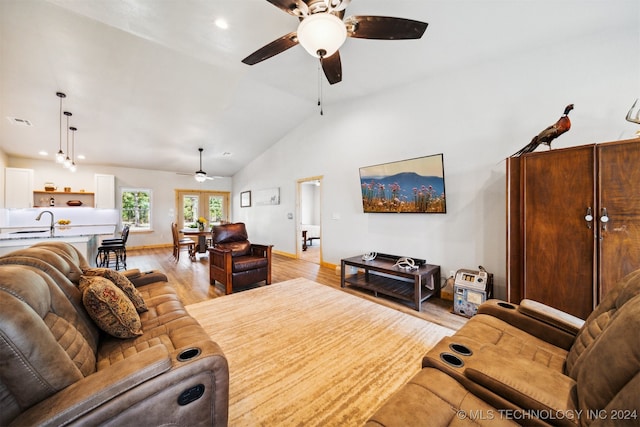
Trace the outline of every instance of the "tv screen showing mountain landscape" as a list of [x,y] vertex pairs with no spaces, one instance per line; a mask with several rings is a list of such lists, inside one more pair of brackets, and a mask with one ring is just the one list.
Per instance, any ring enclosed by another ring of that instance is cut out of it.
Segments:
[[418,158],[359,168],[363,208],[365,213],[446,213],[446,204],[443,155],[439,154]]

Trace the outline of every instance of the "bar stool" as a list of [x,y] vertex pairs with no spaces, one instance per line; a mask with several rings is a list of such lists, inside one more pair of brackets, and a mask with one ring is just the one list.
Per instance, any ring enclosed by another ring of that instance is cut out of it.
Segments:
[[115,262],[115,269],[119,271],[121,264],[125,270],[127,268],[126,263],[126,244],[129,232],[129,225],[124,225],[120,238],[106,239],[102,241],[102,245],[98,248],[98,252],[96,256],[96,266],[101,267],[110,268],[110,261],[112,258]]

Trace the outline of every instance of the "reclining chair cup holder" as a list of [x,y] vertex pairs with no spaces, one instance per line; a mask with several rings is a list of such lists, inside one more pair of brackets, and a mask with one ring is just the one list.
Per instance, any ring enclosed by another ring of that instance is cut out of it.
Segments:
[[461,368],[464,366],[464,362],[457,356],[451,353],[445,352],[441,353],[440,354],[440,359],[448,365],[449,365],[456,368]]
[[199,348],[193,347],[195,348],[190,348],[182,351],[178,354],[177,359],[178,361],[183,362],[190,360],[197,357],[201,354],[201,349]]
[[504,302],[498,302],[497,305],[501,307],[506,309],[510,309],[512,310],[516,308],[514,305]]
[[449,343],[449,348],[454,352],[463,356],[469,356],[473,355],[473,351],[466,346],[462,344],[456,343],[451,343],[450,345]]

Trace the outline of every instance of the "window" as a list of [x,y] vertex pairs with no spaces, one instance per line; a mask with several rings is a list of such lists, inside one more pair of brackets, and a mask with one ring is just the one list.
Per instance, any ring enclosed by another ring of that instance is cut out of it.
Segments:
[[123,225],[129,225],[131,231],[151,231],[151,190],[138,188],[122,188],[121,221]]
[[176,190],[177,198],[178,228],[197,228],[197,220],[201,217],[205,218],[208,227],[228,220],[229,214],[229,192],[187,190]]

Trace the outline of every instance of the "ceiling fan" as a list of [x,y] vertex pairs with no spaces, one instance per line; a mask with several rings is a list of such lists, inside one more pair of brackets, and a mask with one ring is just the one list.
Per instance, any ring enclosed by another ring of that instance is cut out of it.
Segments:
[[[203,182],[207,180],[213,180],[217,178],[223,178],[220,176],[208,176],[207,173],[202,170],[202,156],[203,148],[198,148],[199,153],[200,157],[200,168],[193,175],[195,179],[195,180],[199,182]],[[177,173],[177,174],[182,175],[192,175],[192,174],[181,173]]]
[[312,56],[320,58],[320,63],[326,77],[331,85],[342,81],[341,61],[338,49],[342,46],[347,37],[382,40],[395,40],[418,39],[422,37],[428,24],[423,22],[407,19],[382,16],[351,16],[343,20],[345,11],[351,0],[266,0],[288,14],[299,18],[300,22],[296,31],[291,32],[264,46],[242,60],[244,64],[253,65],[272,57],[300,43]]

